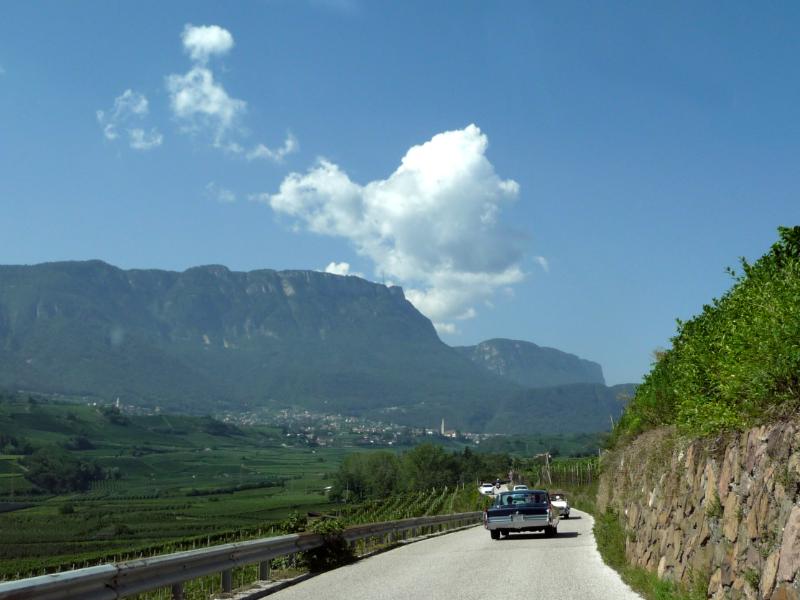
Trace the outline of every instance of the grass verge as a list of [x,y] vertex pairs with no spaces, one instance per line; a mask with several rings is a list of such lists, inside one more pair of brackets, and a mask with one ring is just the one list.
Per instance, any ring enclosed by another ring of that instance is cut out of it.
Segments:
[[622,578],[629,586],[648,600],[705,600],[708,582],[707,578],[699,575],[693,578],[693,584],[687,589],[672,582],[659,579],[656,574],[640,567],[634,567],[628,563],[625,554],[625,545],[626,535],[619,516],[613,511],[609,511],[602,514],[594,514],[595,520],[594,533],[598,549],[604,561],[618,572]]

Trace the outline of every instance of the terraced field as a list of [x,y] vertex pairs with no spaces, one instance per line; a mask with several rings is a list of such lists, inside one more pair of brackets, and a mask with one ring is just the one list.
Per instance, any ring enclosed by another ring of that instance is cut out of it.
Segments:
[[[0,453],[0,579],[17,578],[76,567],[154,555],[285,532],[294,526],[292,520],[309,512],[338,515],[347,525],[480,508],[482,500],[472,486],[419,490],[357,504],[330,503],[325,491],[350,448],[289,447],[281,430],[269,427],[237,429],[206,418],[165,415],[142,417],[112,414],[98,407],[40,401],[32,402],[16,397],[0,396],[0,431],[6,441],[5,449],[55,447],[75,457],[100,464],[106,477],[86,491],[56,495],[37,492],[26,479],[26,455]],[[83,450],[74,450],[78,440]]]

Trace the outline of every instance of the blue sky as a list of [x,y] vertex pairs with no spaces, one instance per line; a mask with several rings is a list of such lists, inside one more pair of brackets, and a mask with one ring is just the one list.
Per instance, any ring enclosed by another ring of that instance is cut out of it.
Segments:
[[800,223],[800,77],[798,73],[800,4],[692,3],[370,2],[358,0],[272,1],[241,3],[175,2],[30,2],[4,3],[0,11],[0,264],[28,264],[56,260],[99,258],[124,268],[184,269],[199,264],[223,264],[232,269],[335,269],[402,285],[415,303],[436,322],[446,343],[467,344],[493,337],[524,339],[566,350],[602,363],[609,383],[636,381],[648,370],[653,348],[668,346],[677,318],[688,318],[731,284],[724,267],[761,255],[776,238],[776,226]]

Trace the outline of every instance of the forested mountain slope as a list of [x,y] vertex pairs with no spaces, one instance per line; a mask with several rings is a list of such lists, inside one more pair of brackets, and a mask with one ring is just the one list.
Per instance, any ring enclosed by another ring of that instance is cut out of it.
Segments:
[[586,383],[605,384],[601,366],[597,363],[583,359],[557,349],[539,346],[531,342],[506,339],[490,339],[473,346],[463,346],[454,348],[475,363],[500,376],[523,386],[539,388],[578,383]]
[[[477,365],[439,339],[430,321],[409,304],[400,288],[314,271],[273,271],[233,272],[222,266],[202,266],[179,272],[152,270],[123,270],[99,261],[50,263],[31,266],[0,266],[0,387],[95,398],[196,413],[267,406],[297,406],[324,411],[379,417],[396,422],[436,427],[443,417],[449,426],[478,432],[494,425],[521,430],[505,412],[526,406],[539,414],[536,431],[552,430],[548,419],[561,419],[549,405],[552,396],[536,394]],[[581,403],[589,399],[603,411],[607,406],[584,393],[569,394],[566,390],[557,394],[559,403]],[[594,421],[594,429],[607,429],[608,415],[604,413]]]

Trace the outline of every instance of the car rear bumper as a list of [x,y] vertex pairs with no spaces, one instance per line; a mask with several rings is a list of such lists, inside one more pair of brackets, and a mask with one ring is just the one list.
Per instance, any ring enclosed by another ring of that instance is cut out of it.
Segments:
[[549,518],[545,515],[509,515],[493,517],[489,516],[485,523],[485,527],[490,530],[538,531],[546,529],[548,527],[556,527],[558,522],[558,518]]

